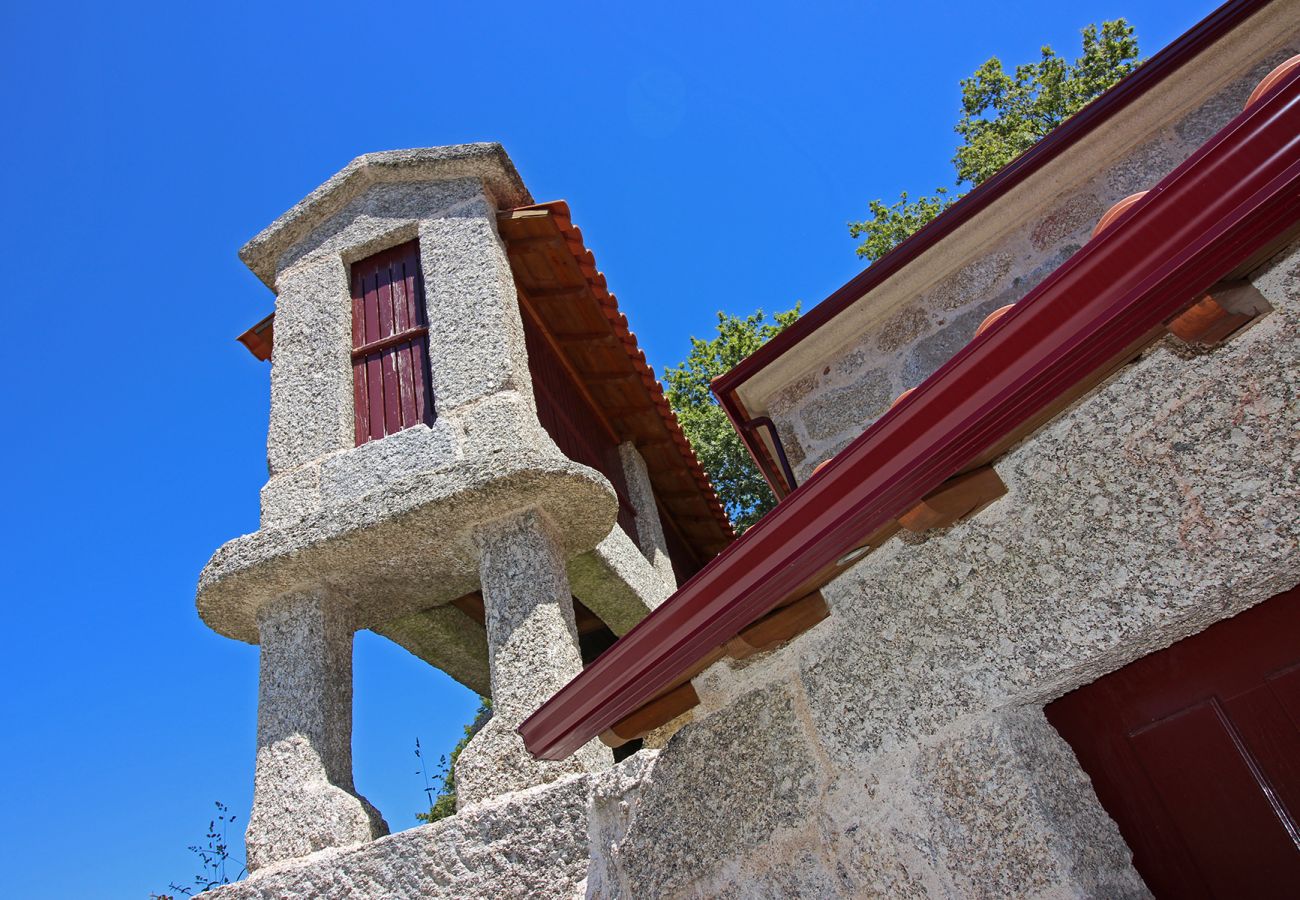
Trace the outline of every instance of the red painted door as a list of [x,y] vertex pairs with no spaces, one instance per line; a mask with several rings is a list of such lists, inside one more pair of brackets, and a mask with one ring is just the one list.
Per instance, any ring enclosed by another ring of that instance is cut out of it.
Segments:
[[1300,586],[1062,697],[1046,708],[1048,718],[1074,749],[1102,801],[1134,853],[1134,864],[1158,898],[1300,898]]
[[353,315],[353,350],[355,425],[355,443],[359,445],[414,425],[433,422],[434,408],[427,358],[427,320],[417,241],[411,241],[354,263],[351,268]]

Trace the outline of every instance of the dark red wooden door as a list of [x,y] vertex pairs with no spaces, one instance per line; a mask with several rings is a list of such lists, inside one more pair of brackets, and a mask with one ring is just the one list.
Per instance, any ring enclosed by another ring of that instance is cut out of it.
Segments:
[[357,446],[417,424],[433,422],[434,410],[427,358],[427,320],[417,241],[411,241],[352,264],[353,346],[355,437]]
[[1158,898],[1300,898],[1300,593],[1299,587],[1130,665],[1047,706],[1048,719],[1071,744],[1105,806],[1134,852],[1134,864]]

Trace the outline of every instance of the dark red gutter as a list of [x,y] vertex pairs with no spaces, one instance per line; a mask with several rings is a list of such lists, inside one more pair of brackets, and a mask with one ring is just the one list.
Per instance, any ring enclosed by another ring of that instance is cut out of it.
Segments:
[[974,340],[735,542],[523,723],[520,731],[529,750],[540,758],[561,759],[649,701],[699,661],[761,615],[837,565],[847,551],[1012,434],[1072,388],[1141,345],[1210,286],[1293,231],[1300,216],[1300,74],[1285,79],[1269,97],[1236,118],[1152,190],[1110,229],[1086,245],[992,327]]
[[734,392],[743,383],[957,229],[1024,180],[1147,93],[1250,16],[1269,5],[1270,0],[1233,0],[1224,4],[1034,146],[957,202],[940,216],[811,309],[798,320],[713,383],[712,388],[731,421],[779,497],[783,495],[780,473],[773,471],[759,437],[752,429],[745,429],[746,417]]

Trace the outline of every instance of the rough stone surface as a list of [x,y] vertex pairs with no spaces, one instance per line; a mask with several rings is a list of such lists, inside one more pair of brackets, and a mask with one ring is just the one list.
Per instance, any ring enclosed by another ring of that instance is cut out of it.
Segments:
[[592,777],[568,777],[552,784],[486,802],[435,823],[395,834],[353,849],[320,853],[310,859],[199,895],[209,900],[277,900],[324,897],[351,900],[434,898],[438,900],[498,900],[502,898],[537,898],[541,900],[572,900],[583,896],[588,864],[587,809]]
[[810,372],[794,372],[751,409],[760,408],[782,421],[781,437],[800,480],[806,479],[816,465],[842,448],[887,409],[894,397],[928,377],[970,340],[977,326],[990,311],[1019,300],[1086,243],[1095,224],[1107,208],[1125,196],[1152,187],[1240,112],[1244,99],[1268,71],[1297,52],[1294,37],[1285,48],[1269,51],[1244,73],[1216,86],[1208,97],[1169,114],[1168,124],[1141,136],[1094,171],[1078,165],[1070,180],[1051,185],[1038,211],[1008,230],[985,223],[985,230],[996,235],[972,257],[935,251],[936,261],[919,268],[940,273],[931,284],[891,294],[891,306],[864,322],[865,328],[837,350],[809,361]]
[[[493,686],[510,708],[471,743],[458,771],[473,803],[452,820],[348,850],[334,851],[226,890],[232,897],[335,896],[844,897],[1144,897],[1123,842],[1072,755],[1040,711],[1053,698],[1300,583],[1300,254],[1292,251],[1251,276],[1276,310],[1225,345],[1207,352],[1161,343],[996,462],[1008,494],[950,529],[888,542],[824,589],[832,616],[776,651],[714,666],[693,681],[702,701],[679,731],[614,768],[483,801],[485,794],[554,777],[523,756],[513,726],[557,686],[514,688],[530,665],[550,672],[577,671],[570,589],[578,593],[583,565],[606,570],[630,553],[652,572],[634,544],[576,550],[550,506],[509,506],[474,546],[488,603]],[[997,231],[976,257],[944,257],[932,284],[907,291],[841,350],[774,387],[769,409],[803,471],[850,441],[902,390],[924,377],[965,341],[987,311],[1020,298],[1087,239],[1093,212],[1155,182],[1228,119],[1268,65],[1214,89],[1220,94],[1169,113],[1162,133],[1137,135],[1118,161],[1051,186],[1038,215]],[[460,380],[468,395],[487,385],[498,394],[465,403],[453,417],[461,452],[474,438],[465,421],[504,422],[531,402],[522,392],[495,407],[489,400],[513,390],[507,369]],[[481,457],[509,458],[508,429],[489,423]],[[320,476],[281,481],[282,497],[320,494]],[[585,749],[569,771],[600,767]],[[310,431],[314,442],[332,433],[328,417]],[[281,516],[281,532],[317,527]],[[287,265],[308,265],[311,255],[285,252]],[[475,224],[455,232],[480,241]],[[479,285],[496,277],[490,258]]]
[[653,569],[640,550],[621,528],[616,527],[593,551],[575,557],[569,562],[568,571],[573,593],[617,635],[625,634],[673,593],[673,586],[663,580],[661,573]]
[[388,832],[377,810],[355,793],[351,762],[352,628],[343,605],[325,595],[295,597],[268,607],[260,618],[261,646],[257,760],[254,783],[254,802],[246,835],[247,859],[250,871],[330,847],[342,847],[362,843]]
[[1300,252],[1292,252],[1255,274],[1256,285],[1276,310],[1224,346],[1199,354],[1160,344],[997,463],[1009,494],[968,521],[913,542],[890,541],[824,589],[833,616],[781,649],[742,663],[719,663],[694,680],[701,702],[693,717],[637,776],[624,762],[592,794],[592,897],[682,896],[937,897],[1146,897],[1127,850],[1070,751],[1040,713],[1045,702],[1300,582],[1300,317]]
[[[783,829],[798,824],[816,808],[819,775],[794,700],[782,686],[776,686],[750,694],[713,715],[685,726],[631,786],[625,770],[612,773],[597,792],[592,811],[592,839],[603,848],[617,844],[616,852],[601,855],[601,871],[589,882],[609,897],[665,897],[674,895],[736,855],[765,844]],[[625,795],[635,790],[635,804]]]
[[368,186],[387,181],[413,182],[470,179],[481,181],[506,205],[525,205],[532,201],[513,164],[499,143],[479,143],[372,153],[360,156],[297,204],[241,249],[240,257],[268,286],[274,289],[275,266],[280,256],[316,226],[316,222],[343,206]]
[[479,587],[478,552],[472,537],[473,525],[529,508],[541,508],[560,525],[565,554],[571,556],[590,550],[608,535],[615,522],[617,501],[609,482],[593,470],[551,452],[520,450],[510,456],[475,456],[442,471],[416,473],[349,504],[326,507],[310,517],[232,540],[216,552],[200,577],[197,605],[205,622],[217,632],[248,642],[256,641],[255,618],[259,607],[281,596],[326,586],[352,602],[358,628],[373,627],[451,600]]
[[961,896],[987,898],[1041,895],[1068,885],[1079,896],[1116,898],[1149,896],[1130,862],[1131,854],[1114,824],[1098,805],[1091,784],[1066,744],[1038,710],[1016,710],[983,720],[963,733],[946,738],[922,751],[912,774],[916,804],[924,812],[923,829],[908,836],[920,847],[934,847],[934,858]]
[[494,715],[460,753],[455,770],[458,808],[574,773],[597,771],[612,764],[612,753],[595,740],[562,762],[537,761],[525,749],[516,729],[525,718],[583,669],[562,543],[555,527],[540,511],[534,510],[477,527],[475,535],[479,547]]
[[639,547],[667,591],[659,599],[659,603],[674,591],[677,585],[651,481],[643,458],[633,442],[623,442],[618,449],[628,493],[628,498],[636,514],[636,528]]
[[852,385],[822,393],[806,404],[801,411],[803,426],[809,436],[816,440],[823,440],[839,433],[843,428],[842,423],[845,419],[870,420],[882,413],[893,399],[892,388],[883,371],[872,371],[863,375]]
[[486,633],[480,625],[455,606],[449,604],[421,611],[386,623],[373,629],[377,633],[393,641],[421,659],[429,663],[481,696],[491,696]]

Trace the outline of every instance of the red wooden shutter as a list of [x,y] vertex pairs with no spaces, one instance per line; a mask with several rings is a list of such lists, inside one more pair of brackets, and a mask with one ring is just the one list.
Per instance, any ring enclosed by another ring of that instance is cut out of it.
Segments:
[[352,264],[353,350],[355,417],[355,438],[357,446],[420,423],[431,423],[434,418],[434,406],[429,377],[424,289],[419,264],[418,241],[411,241]]

